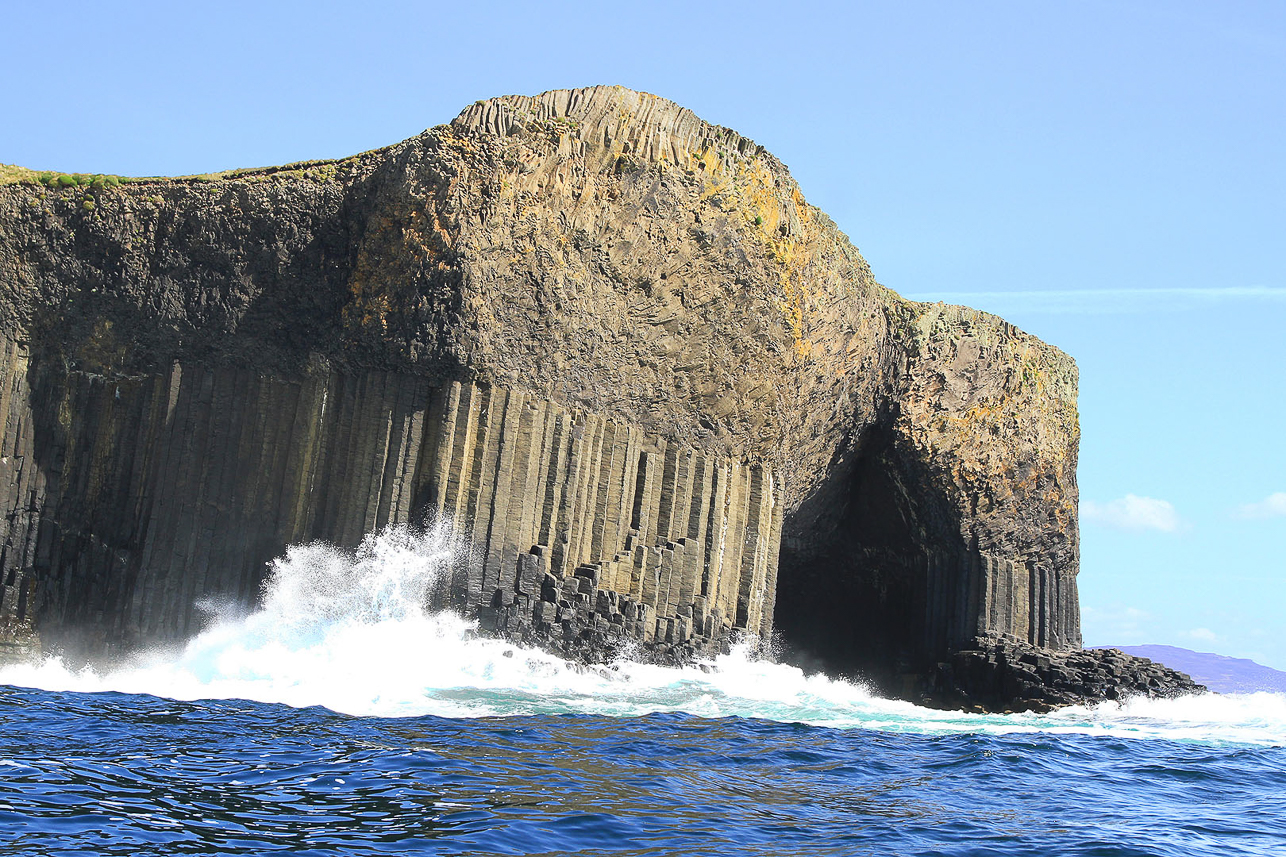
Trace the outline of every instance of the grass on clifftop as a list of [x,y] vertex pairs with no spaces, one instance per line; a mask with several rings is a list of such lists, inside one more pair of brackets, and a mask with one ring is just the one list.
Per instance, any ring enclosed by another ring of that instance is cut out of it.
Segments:
[[14,165],[0,165],[0,186],[16,184],[39,185],[55,189],[60,188],[89,187],[96,190],[131,183],[160,182],[209,182],[230,179],[257,181],[296,178],[326,181],[336,178],[340,166],[357,158],[357,156],[339,160],[311,160],[279,166],[235,169],[213,173],[168,177],[126,177],[109,174],[64,173],[56,171],[38,171]]
[[34,171],[18,166],[0,164],[0,185],[4,185],[24,183],[33,184],[38,183],[37,178],[38,174]]
[[105,174],[62,173],[54,171],[37,171],[14,165],[0,165],[0,185],[21,184],[41,185],[52,188],[67,187],[90,187],[97,190],[106,187],[114,187],[126,182],[139,180]]

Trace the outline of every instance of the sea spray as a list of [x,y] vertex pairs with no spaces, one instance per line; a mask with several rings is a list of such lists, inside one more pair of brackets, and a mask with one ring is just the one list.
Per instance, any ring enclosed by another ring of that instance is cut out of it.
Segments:
[[36,666],[14,666],[0,672],[2,684],[84,692],[113,691],[181,699],[242,699],[300,707],[321,706],[350,715],[390,717],[432,715],[452,718],[573,713],[628,717],[661,712],[681,712],[709,718],[734,716],[835,727],[928,733],[977,733],[1052,732],[1277,745],[1286,744],[1286,696],[1275,694],[1189,697],[1072,707],[1046,714],[986,715],[938,711],[875,696],[862,686],[756,657],[747,646],[710,661],[680,668],[625,661],[591,667],[570,663],[550,653],[478,634],[476,624],[451,611],[427,609],[462,557],[444,526],[422,531],[397,526],[367,537],[354,552],[319,543],[295,546],[271,565],[260,606],[248,614],[225,610],[215,615],[206,629],[179,650],[149,653],[116,668],[70,670],[55,656]]

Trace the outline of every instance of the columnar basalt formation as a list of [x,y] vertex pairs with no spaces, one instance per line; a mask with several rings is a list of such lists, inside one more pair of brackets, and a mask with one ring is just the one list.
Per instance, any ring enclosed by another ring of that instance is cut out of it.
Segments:
[[1078,651],[1075,366],[1067,356],[993,316],[959,307],[910,303],[876,283],[864,259],[823,213],[807,205],[785,167],[756,144],[662,99],[614,86],[486,100],[408,142],[348,159],[199,177],[85,184],[24,174],[0,190],[0,293],[2,620],[14,638],[37,626],[46,643],[100,651],[193,633],[203,598],[255,599],[267,561],[295,542],[322,538],[346,547],[383,525],[449,518],[470,557],[441,598],[479,618],[483,628],[597,658],[633,641],[657,657],[682,658],[777,629],[789,650],[904,692],[969,695],[985,668],[951,666],[962,651]]
[[[166,375],[108,378],[83,372],[40,378],[9,348],[11,395],[0,400],[16,510],[6,544],[6,618],[41,614],[47,638],[90,632],[93,645],[180,638],[200,627],[200,600],[217,595],[253,596],[265,563],[289,544],[323,538],[346,546],[383,527],[444,516],[453,522],[464,553],[457,578],[441,591],[442,605],[484,610],[488,625],[548,631],[565,619],[602,632],[596,643],[629,638],[701,649],[737,627],[766,633],[782,518],[768,467],[716,457],[593,415],[579,414],[519,391],[452,381],[436,388],[424,380],[376,370],[347,375],[314,363],[297,380],[268,379],[240,369],[174,365]],[[54,481],[26,463],[42,460],[75,479]]]

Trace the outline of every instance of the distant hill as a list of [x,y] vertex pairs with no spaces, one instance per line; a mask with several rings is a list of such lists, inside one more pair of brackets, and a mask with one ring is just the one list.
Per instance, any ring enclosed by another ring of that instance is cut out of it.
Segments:
[[1196,681],[1219,693],[1247,693],[1261,691],[1286,693],[1286,673],[1257,663],[1248,659],[1239,659],[1211,653],[1201,653],[1178,647],[1163,645],[1093,647],[1098,648],[1116,648],[1128,654],[1147,658],[1188,674]]

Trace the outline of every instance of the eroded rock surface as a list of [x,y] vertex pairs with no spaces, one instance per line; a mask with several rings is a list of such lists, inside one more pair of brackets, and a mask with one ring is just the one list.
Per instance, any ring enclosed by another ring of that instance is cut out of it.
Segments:
[[980,637],[1056,651],[1078,651],[1075,364],[1064,354],[991,315],[960,307],[910,303],[877,283],[856,248],[802,194],[783,165],[753,142],[663,99],[614,86],[480,101],[451,122],[398,145],[340,161],[94,188],[19,183],[0,188],[0,296],[4,622],[39,628],[47,643],[96,651],[193,633],[200,620],[192,605],[210,594],[253,600],[268,561],[290,543],[319,538],[350,546],[376,527],[449,515],[473,552],[448,598],[492,629],[591,657],[635,640],[662,657],[686,657],[777,628],[789,651],[913,695]]
[[1071,651],[1055,651],[1002,639],[978,639],[969,648],[955,653],[949,663],[941,663],[928,684],[921,688],[921,701],[940,707],[972,705],[981,710],[1027,710],[1046,711],[1068,704],[1105,701],[1122,701],[1135,696],[1170,698],[1207,690],[1187,674],[1155,662],[1113,649],[1083,649]]

